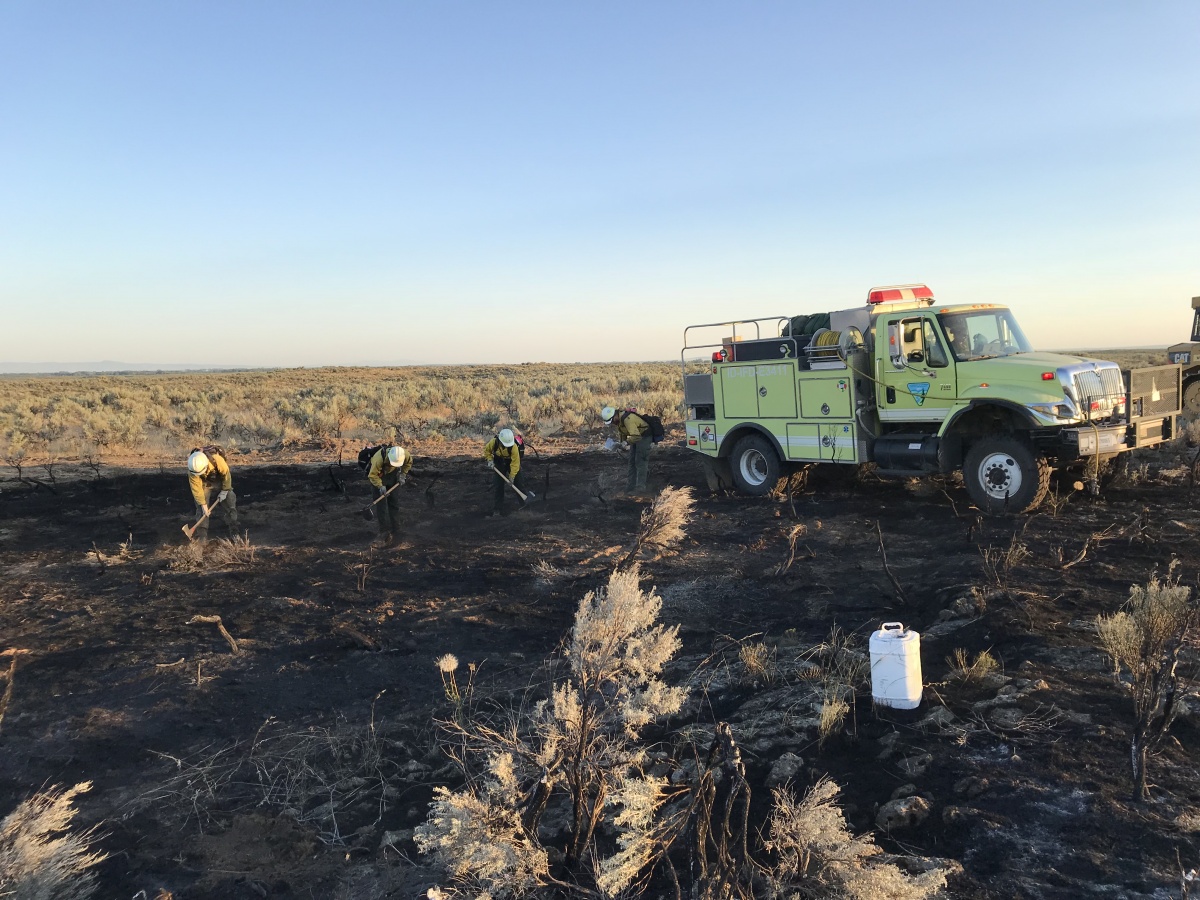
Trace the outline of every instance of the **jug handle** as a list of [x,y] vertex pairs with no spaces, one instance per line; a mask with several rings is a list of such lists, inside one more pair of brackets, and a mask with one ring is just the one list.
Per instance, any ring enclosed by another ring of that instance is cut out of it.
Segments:
[[880,630],[886,632],[893,631],[897,631],[901,633],[905,632],[905,626],[899,622],[886,622],[881,624]]

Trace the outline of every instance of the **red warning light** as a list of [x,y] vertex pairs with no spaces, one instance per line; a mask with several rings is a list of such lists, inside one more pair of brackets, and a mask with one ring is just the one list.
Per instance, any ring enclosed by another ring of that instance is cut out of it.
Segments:
[[923,284],[914,284],[874,288],[868,292],[868,304],[875,304],[896,301],[925,299],[932,300],[934,296],[931,288]]

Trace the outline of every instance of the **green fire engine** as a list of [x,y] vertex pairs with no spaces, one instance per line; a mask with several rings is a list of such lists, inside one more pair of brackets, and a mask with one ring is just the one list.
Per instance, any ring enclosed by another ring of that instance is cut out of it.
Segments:
[[712,486],[730,485],[749,495],[767,495],[793,467],[818,463],[875,464],[880,475],[905,476],[961,471],[970,499],[986,514],[1030,511],[1044,499],[1053,467],[1091,467],[1095,473],[1124,452],[1164,442],[1174,434],[1182,395],[1180,366],[1160,366],[1124,372],[1113,362],[1033,350],[1008,307],[993,304],[939,305],[925,284],[871,288],[865,306],[837,311],[691,326],[685,330],[683,354],[687,446],[704,456]]

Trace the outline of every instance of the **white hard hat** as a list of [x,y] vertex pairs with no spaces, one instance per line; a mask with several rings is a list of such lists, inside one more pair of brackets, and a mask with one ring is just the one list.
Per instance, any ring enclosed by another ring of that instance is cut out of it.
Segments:
[[209,465],[209,460],[205,453],[199,450],[195,450],[188,456],[188,469],[190,473],[200,475],[208,469]]
[[601,418],[605,424],[610,424],[615,416],[616,412],[614,408],[610,406],[605,406],[601,411]]
[[501,445],[507,448],[511,448],[515,442],[515,437],[514,433],[511,429],[505,428],[500,431],[497,436]]
[[386,460],[389,465],[395,468],[400,467],[404,462],[407,454],[403,448],[396,446],[392,446],[387,449],[386,454]]

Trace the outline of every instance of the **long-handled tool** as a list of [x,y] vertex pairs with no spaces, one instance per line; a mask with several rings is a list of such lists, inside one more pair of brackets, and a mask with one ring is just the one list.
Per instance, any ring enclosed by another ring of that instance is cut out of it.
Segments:
[[208,505],[203,515],[198,519],[194,525],[190,526],[186,524],[182,525],[182,530],[191,542],[194,538],[194,533],[205,520],[209,518],[216,507],[221,501],[217,501]]
[[514,490],[524,503],[528,499],[527,494],[523,492],[506,476],[498,469],[493,469],[494,472]]
[[361,509],[361,513],[365,518],[369,520],[373,518],[373,510],[374,506],[384,499],[393,491],[402,485],[400,481],[395,484],[369,504]]

